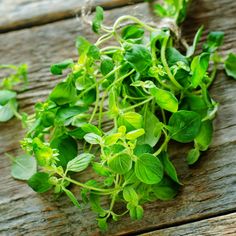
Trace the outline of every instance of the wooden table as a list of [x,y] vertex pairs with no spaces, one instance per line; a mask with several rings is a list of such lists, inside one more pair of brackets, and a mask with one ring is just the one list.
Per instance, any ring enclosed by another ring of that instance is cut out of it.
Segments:
[[[223,71],[220,71],[214,84],[211,89],[212,96],[221,104],[215,123],[214,139],[210,149],[202,157],[199,163],[193,168],[189,168],[185,161],[185,148],[180,148],[171,155],[184,185],[176,200],[164,202],[158,201],[144,205],[145,215],[142,221],[131,221],[127,215],[121,221],[110,224],[109,230],[105,235],[162,235],[166,236],[187,235],[218,235],[236,235],[236,98],[236,82],[226,77]],[[0,0],[0,63],[27,63],[29,67],[30,87],[18,95],[21,111],[32,112],[34,103],[45,99],[52,88],[61,78],[56,78],[50,75],[50,64],[69,58],[76,58],[76,51],[74,45],[76,35],[82,35],[94,42],[97,36],[91,32],[90,27],[82,24],[80,16],[74,17],[86,2],[83,0]],[[20,153],[19,142],[24,133],[20,123],[15,118],[0,126],[0,235],[27,235],[31,236],[40,235],[76,235],[83,236],[100,234],[96,224],[95,216],[87,206],[81,211],[77,210],[64,196],[57,201],[49,194],[41,195],[35,193],[23,182],[14,180],[10,175],[10,161],[3,153],[8,152],[14,155]],[[183,27],[183,34],[190,43],[199,25],[205,24],[205,32],[201,41],[205,40],[207,32],[214,30],[220,30],[225,32],[225,42],[222,48],[223,54],[236,50],[236,0],[195,0],[191,6],[188,17]],[[103,5],[106,9],[106,23],[111,24],[119,16],[123,14],[132,14],[147,20],[153,20],[153,14],[148,4],[137,0],[135,5],[130,5],[131,1],[119,0],[95,0],[93,5]]]

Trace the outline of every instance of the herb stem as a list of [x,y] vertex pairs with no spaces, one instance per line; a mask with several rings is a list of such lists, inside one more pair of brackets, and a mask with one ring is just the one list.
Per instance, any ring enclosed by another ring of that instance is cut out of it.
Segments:
[[94,88],[95,88],[97,83],[100,84],[106,79],[110,76],[114,74],[114,73],[120,69],[121,69],[122,65],[118,66],[116,68],[109,72],[109,73],[96,83],[92,85],[88,88],[84,90],[84,91],[79,94],[77,98],[79,99],[80,98],[85,94]]
[[171,81],[178,89],[182,90],[183,88],[175,79],[168,65],[165,54],[166,52],[166,48],[169,37],[165,37],[167,38],[164,38],[163,43],[161,49],[161,60],[167,74]]
[[207,83],[206,88],[209,88],[212,83],[214,80],[216,75],[217,69],[217,67],[218,63],[216,62],[214,62],[213,69],[210,77],[210,81]]
[[141,21],[137,18],[133,16],[128,15],[124,15],[124,16],[119,17],[114,24],[113,29],[113,31],[117,31],[115,30],[119,27],[118,26],[122,21],[127,20],[131,20],[140,25],[147,30],[151,32],[154,32],[158,30],[156,29],[155,29],[149,26],[143,22]]
[[153,97],[149,97],[149,98],[143,101],[132,106],[130,106],[122,110],[124,112],[131,110],[144,104],[147,103],[153,99]]
[[92,122],[95,115],[97,111],[99,100],[99,88],[97,83],[95,81],[96,89],[96,97],[95,106],[92,114],[89,120],[89,124],[90,123]]
[[101,99],[100,104],[99,112],[98,121],[98,128],[101,129],[102,120],[103,114],[103,107],[104,103],[107,93],[106,91],[105,91]]
[[165,135],[165,139],[161,146],[153,155],[158,156],[166,147],[166,146],[168,143],[170,139],[170,138],[164,130],[163,128],[163,132]]
[[66,180],[79,186],[90,190],[101,192],[105,194],[109,194],[113,193],[115,189],[104,189],[98,188],[91,186],[89,186],[85,184],[79,182],[68,177],[64,177],[64,180]]
[[111,89],[111,87],[112,87],[119,82],[120,82],[127,77],[132,74],[135,70],[136,69],[132,69],[130,72],[124,75],[118,79],[113,82],[113,83],[108,86],[107,91]]

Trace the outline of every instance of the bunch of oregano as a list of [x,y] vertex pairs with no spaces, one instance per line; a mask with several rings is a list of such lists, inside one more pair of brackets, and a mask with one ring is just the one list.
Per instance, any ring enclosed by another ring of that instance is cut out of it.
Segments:
[[[103,230],[107,230],[107,222],[110,218],[116,221],[128,212],[133,220],[143,218],[143,204],[157,199],[168,200],[175,197],[178,189],[181,184],[168,152],[168,145],[171,139],[181,143],[192,143],[192,148],[187,155],[188,164],[193,164],[198,160],[200,153],[207,150],[212,139],[213,129],[212,121],[217,111],[218,105],[210,96],[208,90],[215,77],[218,63],[225,62],[226,73],[236,79],[236,56],[231,53],[225,61],[220,55],[217,48],[222,45],[224,36],[222,32],[213,32],[209,34],[200,54],[196,54],[195,50],[202,33],[202,26],[198,31],[191,46],[184,44],[185,50],[180,51],[175,47],[177,36],[167,28],[155,28],[132,16],[120,16],[111,28],[103,25],[103,11],[102,7],[97,7],[95,16],[92,23],[92,30],[101,35],[94,45],[80,35],[76,40],[76,47],[80,56],[75,63],[71,58],[51,66],[51,72],[55,75],[66,74],[65,79],[56,85],[45,102],[35,104],[35,113],[26,120],[28,130],[26,136],[21,142],[22,148],[29,154],[13,159],[12,173],[15,178],[22,179],[28,179],[28,184],[34,191],[42,193],[53,189],[55,194],[65,193],[77,208],[81,207],[80,201],[90,204],[92,210],[96,213],[99,227]],[[166,1],[164,8],[157,4],[156,11],[163,16],[173,17],[176,23],[180,23],[184,20],[188,1]],[[92,169],[95,175],[85,183],[80,181],[80,172]],[[78,186],[82,200],[78,200],[70,190],[71,183]],[[114,210],[114,206],[118,201],[126,207],[122,210]],[[101,205],[101,198],[109,199],[109,206]],[[36,161],[38,166],[38,172],[36,172]],[[107,46],[111,39],[113,43]],[[69,73],[63,73],[66,68]],[[212,70],[208,72],[211,64]],[[1,105],[4,100],[0,98]],[[128,20],[129,24],[124,25]]]

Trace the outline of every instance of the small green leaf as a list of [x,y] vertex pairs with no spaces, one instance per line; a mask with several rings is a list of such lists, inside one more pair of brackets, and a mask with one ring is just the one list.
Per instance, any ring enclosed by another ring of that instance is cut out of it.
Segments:
[[69,135],[75,138],[80,140],[83,139],[83,138],[86,133],[87,132],[85,132],[80,128],[82,127],[79,127],[73,130],[69,131]]
[[81,207],[78,201],[72,192],[67,189],[63,187],[62,190],[63,188],[63,190],[70,199],[75,206],[79,208],[81,208]]
[[127,209],[129,209],[130,216],[132,220],[141,220],[143,216],[143,211],[144,213],[142,206],[138,205],[133,205],[132,203],[128,203],[127,205]]
[[170,117],[168,125],[170,130],[171,138],[179,142],[183,143],[187,143],[193,141],[194,139],[198,134],[200,130],[201,123],[201,119],[199,114],[195,112],[182,110],[175,113]]
[[192,149],[188,152],[187,158],[187,161],[188,165],[192,165],[192,164],[196,163],[200,156],[200,153],[198,149],[196,148]]
[[105,145],[108,146],[114,145],[119,139],[123,136],[122,133],[114,133],[116,134],[111,134],[105,137],[104,142]]
[[139,183],[139,182],[138,178],[137,178],[135,173],[133,169],[133,167],[130,171],[124,174],[125,183],[126,185],[131,184],[135,184]]
[[200,151],[206,151],[208,148],[211,142],[213,134],[213,125],[211,120],[207,120],[207,121],[202,122],[200,130],[197,136],[196,135],[195,141],[197,144]]
[[68,59],[66,60],[65,60],[59,63],[53,64],[51,67],[51,73],[55,75],[61,75],[63,70],[68,68],[71,67],[74,63],[72,59]]
[[115,155],[108,160],[108,165],[110,169],[116,173],[121,174],[123,174],[127,172],[131,169],[132,165],[132,161],[131,157],[127,154],[126,153],[123,153]]
[[100,230],[104,232],[107,231],[108,227],[107,221],[107,217],[103,217],[105,218],[97,218],[98,224],[98,228],[99,226]]
[[153,148],[148,144],[139,144],[135,146],[134,153],[136,156],[140,156],[145,153],[153,153]]
[[132,186],[128,186],[124,188],[123,191],[123,197],[125,200],[126,201],[132,203],[134,205],[138,205],[138,203],[139,199],[137,194],[135,190]]
[[100,144],[102,139],[101,136],[98,135],[94,133],[87,133],[84,137],[85,141],[91,144]]
[[81,126],[82,130],[86,133],[92,133],[96,134],[100,136],[102,135],[102,131],[94,125],[87,123]]
[[0,93],[0,105],[3,106],[10,100],[16,97],[16,92],[8,90],[1,90]]
[[31,176],[35,174],[37,170],[37,163],[34,157],[31,156],[27,154],[22,154],[24,155],[21,155],[12,159],[11,174],[15,179],[26,180],[28,180]]
[[85,55],[87,54],[89,49],[91,45],[91,43],[83,37],[82,36],[78,36],[76,39],[76,47],[80,56]]
[[91,45],[89,48],[87,55],[95,60],[101,59],[100,58],[100,53],[99,48],[94,45]]
[[125,60],[129,62],[130,64],[137,72],[142,73],[146,71],[151,65],[152,61],[151,59],[151,55],[148,49],[143,45],[133,44],[129,44],[125,46],[125,54],[124,56]]
[[[113,70],[115,65],[114,65],[113,61],[110,57],[106,56],[104,57],[103,58],[101,62],[100,69],[103,76],[105,76]],[[115,75],[110,75],[107,79],[107,80],[112,81],[113,81],[115,77],[113,76]]]
[[104,12],[102,7],[98,6],[96,8],[96,12],[94,17],[92,21],[92,28],[95,33],[99,33],[99,31],[101,28],[102,23],[104,18]]
[[0,122],[5,122],[11,119],[14,115],[15,114],[14,111],[15,110],[17,109],[17,103],[15,99],[10,99],[12,100],[9,100],[6,104],[2,106],[1,104],[0,107]]
[[131,112],[127,112],[125,113],[120,115],[118,119],[118,126],[122,126],[123,125],[126,127],[128,132],[137,129],[142,128],[143,122],[142,114],[141,116],[139,113]]
[[76,98],[77,92],[76,94],[76,89],[72,83],[66,82],[61,82],[56,85],[56,86],[52,91],[49,97],[50,97],[51,100],[59,105],[63,105],[71,102]]
[[79,155],[67,163],[67,170],[70,171],[76,172],[80,172],[86,169],[89,165],[94,156],[95,155],[93,155],[89,153],[83,153]]
[[194,57],[194,58],[191,64],[191,69],[193,74],[191,80],[192,85],[195,89],[202,81],[202,80],[204,77],[208,68],[209,61],[210,57],[210,54],[208,53],[202,53],[201,55]]
[[71,106],[73,107],[63,107],[58,109],[56,115],[57,119],[63,122],[64,122],[68,119],[77,115],[86,111],[88,109],[84,107],[75,106]]
[[178,102],[177,98],[173,95],[173,93],[167,91],[162,89],[156,88],[158,87],[152,87],[154,88],[150,88],[150,93],[154,96],[157,103],[160,107],[168,111],[172,112],[176,112],[178,109]]
[[37,172],[29,179],[28,180],[28,185],[36,192],[41,193],[46,192],[51,189],[53,185],[50,183],[49,182],[49,177],[50,177],[48,173],[42,172]]
[[143,217],[144,211],[142,206],[141,205],[137,205],[139,206],[136,206],[136,218],[137,220],[141,220]]
[[169,157],[167,153],[166,152],[162,152],[158,157],[162,163],[164,168],[164,170],[169,177],[174,181],[179,184],[181,184],[178,178],[178,176],[175,168],[171,161],[170,162]]
[[125,27],[122,30],[121,35],[124,40],[135,39],[139,39],[143,37],[144,33],[144,31],[140,26],[136,25],[129,25]]
[[177,189],[175,185],[167,178],[163,178],[163,180],[159,183],[155,185],[152,186],[152,189],[154,193],[157,198],[164,201],[173,199],[177,194]]
[[224,36],[224,32],[218,31],[214,32],[211,32],[208,34],[207,41],[203,46],[204,51],[212,53],[212,52],[216,51],[218,47],[219,47],[223,44]]
[[148,144],[152,147],[155,146],[159,139],[161,135],[163,125],[158,119],[151,111],[147,110],[144,114],[144,126],[145,134],[141,136],[138,140],[138,143],[143,144]]
[[225,62],[224,63],[226,74],[231,77],[235,79],[236,79],[236,54],[230,53],[227,58]]
[[205,117],[207,114],[208,107],[204,100],[202,96],[194,95],[193,96],[192,94],[187,96],[182,100],[181,109],[184,110],[188,110],[196,112],[201,116],[201,118]]
[[144,134],[145,132],[146,131],[142,128],[140,129],[139,129],[132,131],[128,132],[125,137],[126,137],[127,140],[134,140],[138,138]]
[[59,156],[58,157],[59,161],[57,163],[58,166],[66,167],[68,162],[75,158],[77,156],[78,150],[77,144],[76,140],[69,136],[62,136],[52,140],[52,141],[50,145],[52,148],[56,148],[59,152]]
[[138,179],[144,183],[149,184],[155,184],[159,182],[160,182],[163,177],[163,167],[159,159],[153,155],[151,154],[143,154],[137,158],[137,160],[135,164],[135,173]]
[[194,53],[196,49],[198,43],[201,37],[203,30],[203,26],[201,26],[198,30],[196,34],[195,35],[193,42],[193,43],[192,45],[188,47],[186,55],[187,57],[191,57]]
[[110,174],[110,172],[107,167],[102,164],[98,162],[93,162],[92,165],[94,171],[98,174],[102,176],[104,176],[108,177]]
[[170,67],[174,65],[178,62],[182,62],[187,65],[188,65],[188,61],[185,56],[181,54],[178,50],[173,47],[170,47],[166,49],[166,56],[167,62],[169,66]]

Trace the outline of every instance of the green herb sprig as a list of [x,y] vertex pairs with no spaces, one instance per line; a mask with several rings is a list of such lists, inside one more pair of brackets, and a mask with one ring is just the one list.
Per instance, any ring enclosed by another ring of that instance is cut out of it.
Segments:
[[14,71],[9,75],[2,78],[0,82],[0,122],[5,122],[9,120],[14,116],[18,118],[23,121],[24,120],[26,120],[26,115],[25,113],[19,114],[18,111],[18,103],[16,97],[17,96],[16,85],[18,85],[18,92],[19,90],[19,84],[20,86],[20,90],[23,90],[27,88],[28,82],[27,69],[27,65],[25,64],[18,66],[13,65],[9,64],[10,65],[0,65],[0,70]]
[[[35,191],[41,193],[53,189],[56,194],[66,193],[76,207],[81,208],[81,201],[91,204],[92,210],[96,213],[99,227],[103,230],[107,230],[107,221],[112,218],[115,222],[128,212],[132,220],[141,219],[144,213],[143,204],[157,199],[164,200],[169,200],[175,197],[181,184],[174,166],[168,153],[169,142],[173,140],[182,143],[192,143],[193,147],[187,155],[187,161],[191,166],[199,159],[200,153],[207,150],[212,140],[213,128],[212,122],[217,111],[218,103],[211,98],[208,90],[215,78],[218,63],[223,61],[218,51],[223,42],[223,32],[210,32],[201,53],[196,55],[196,47],[201,36],[202,27],[197,33],[191,46],[186,45],[186,50],[181,52],[174,46],[178,43],[168,28],[155,28],[132,16],[120,16],[111,28],[103,25],[103,8],[97,7],[92,26],[93,31],[101,35],[94,45],[80,35],[76,40],[76,46],[79,56],[75,63],[71,58],[51,66],[51,72],[55,75],[66,74],[65,79],[56,85],[45,102],[35,104],[35,112],[28,123],[28,131],[21,143],[22,148],[37,160],[39,171],[28,179],[28,184]],[[230,54],[225,63],[226,72],[229,76],[236,77],[235,54]],[[177,23],[182,22],[184,14],[180,12],[183,7],[173,4],[173,15]],[[80,180],[80,173],[85,171],[91,167],[95,175],[85,183]],[[78,200],[69,188],[71,184],[76,185],[79,189],[82,200]],[[14,177],[21,178],[22,170],[15,161],[15,168]],[[102,197],[110,201],[107,206],[101,204]],[[115,207],[118,202],[124,205],[125,209],[121,210]],[[20,165],[27,166],[26,161],[31,159],[27,155]],[[121,26],[128,21],[133,23],[125,26]],[[210,64],[214,68],[209,72]],[[187,1],[182,1],[185,7]],[[23,175],[24,179],[28,177]]]

